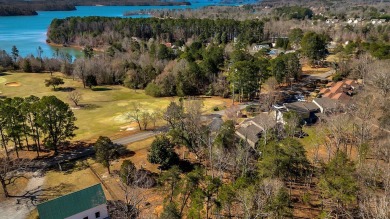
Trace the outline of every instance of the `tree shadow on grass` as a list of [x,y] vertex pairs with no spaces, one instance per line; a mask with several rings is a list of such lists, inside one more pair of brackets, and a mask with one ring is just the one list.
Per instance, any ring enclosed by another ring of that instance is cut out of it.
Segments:
[[100,108],[100,106],[93,104],[79,104],[80,109],[85,110],[92,110]]
[[95,87],[90,90],[95,91],[106,91],[113,90],[111,88],[101,87]]
[[55,91],[67,92],[71,92],[75,90],[75,88],[71,87],[60,87],[55,89],[57,90]]
[[133,157],[136,153],[136,152],[126,149],[122,151],[121,151],[119,155],[120,158],[126,158]]
[[16,198],[16,204],[23,204],[36,206],[40,203],[44,202],[69,193],[73,191],[74,185],[66,183],[60,183],[59,185],[51,187],[45,188],[44,189],[41,185],[36,188],[25,192],[24,194],[16,196],[12,196],[10,197]]
[[0,76],[6,76],[11,75],[11,74],[4,72],[0,72]]

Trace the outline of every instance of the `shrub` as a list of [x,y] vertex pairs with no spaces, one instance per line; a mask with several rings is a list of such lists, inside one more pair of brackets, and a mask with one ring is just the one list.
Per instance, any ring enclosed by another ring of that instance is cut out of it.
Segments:
[[162,94],[161,90],[159,86],[152,82],[153,83],[149,83],[145,89],[145,93],[148,95],[155,97],[161,97],[162,95]]

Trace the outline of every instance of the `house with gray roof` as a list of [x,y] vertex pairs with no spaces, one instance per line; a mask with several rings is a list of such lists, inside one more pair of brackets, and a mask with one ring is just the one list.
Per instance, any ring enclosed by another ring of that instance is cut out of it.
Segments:
[[313,101],[313,103],[317,105],[319,108],[321,113],[325,113],[332,112],[340,107],[340,103],[336,100],[332,99],[328,97],[324,97],[320,98],[315,98]]
[[255,147],[255,146],[261,137],[262,134],[270,129],[274,128],[277,124],[276,116],[275,112],[271,113],[261,113],[255,117],[250,119],[245,120],[236,130],[236,135],[243,140],[245,140],[250,146]]
[[285,104],[285,108],[286,107],[288,111],[293,111],[300,115],[302,117],[300,118],[306,119],[310,118],[311,113],[314,113],[319,111],[320,110],[318,106],[315,104],[311,102],[292,102],[294,103],[289,103]]
[[68,194],[40,204],[37,207],[40,219],[105,219],[109,218],[107,207],[106,200],[101,184],[97,184],[90,187]]

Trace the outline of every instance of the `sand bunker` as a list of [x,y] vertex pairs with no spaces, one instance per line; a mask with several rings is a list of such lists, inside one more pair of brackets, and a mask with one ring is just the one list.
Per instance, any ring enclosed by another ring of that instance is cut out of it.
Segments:
[[18,87],[22,85],[18,82],[8,82],[10,83],[6,83],[5,85],[11,87]]

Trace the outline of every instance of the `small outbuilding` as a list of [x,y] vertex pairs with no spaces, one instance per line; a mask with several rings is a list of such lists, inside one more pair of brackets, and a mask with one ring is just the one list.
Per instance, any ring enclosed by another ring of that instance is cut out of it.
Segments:
[[109,217],[107,207],[106,200],[101,184],[97,184],[90,187],[68,194],[46,202],[39,204],[37,207],[40,219],[108,219]]

